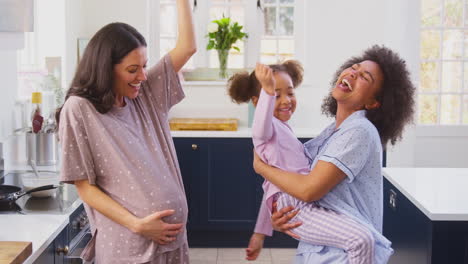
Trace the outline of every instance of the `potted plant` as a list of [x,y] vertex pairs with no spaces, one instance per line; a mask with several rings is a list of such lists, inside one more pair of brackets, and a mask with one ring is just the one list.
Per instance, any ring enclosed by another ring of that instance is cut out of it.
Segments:
[[240,51],[238,47],[233,45],[239,40],[243,40],[248,37],[248,34],[242,31],[243,27],[236,22],[232,23],[230,17],[224,17],[217,20],[213,20],[208,26],[208,32],[207,36],[209,40],[207,46],[207,50],[215,49],[217,50],[220,67],[219,75],[223,79],[227,79],[227,62],[230,48]]

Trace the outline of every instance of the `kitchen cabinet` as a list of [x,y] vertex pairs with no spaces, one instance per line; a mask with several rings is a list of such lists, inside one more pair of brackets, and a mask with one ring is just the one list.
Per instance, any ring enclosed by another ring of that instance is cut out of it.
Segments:
[[[409,169],[404,170],[408,173],[404,176],[398,177],[401,170],[394,170],[390,167],[384,180],[384,214],[383,233],[391,242],[395,252],[388,263],[409,264],[428,263],[432,264],[461,263],[468,263],[468,222],[466,218],[468,211],[464,196],[458,196],[456,188],[450,189],[445,195],[436,189],[444,189],[443,184],[439,184],[437,180],[431,179],[431,175],[427,175],[426,179],[417,177],[421,175],[421,170],[417,171]],[[451,201],[452,196],[455,200],[453,204],[459,206],[461,210],[457,213],[450,207],[442,204],[447,201]],[[446,177],[445,181],[450,181],[450,174],[439,171],[441,177]],[[407,177],[406,181],[400,181],[403,177]],[[453,185],[461,184],[454,181]]]
[[68,228],[65,228],[47,247],[43,252],[34,262],[34,264],[61,264],[65,263],[64,254],[60,252],[56,251],[58,250],[60,251],[65,249],[67,238],[67,232]]
[[[255,173],[252,166],[253,158],[253,146],[251,138],[174,138],[175,146],[177,153],[188,201],[189,211],[189,218],[187,226],[189,243],[190,247],[245,247],[253,231],[256,222],[257,216],[263,193],[262,186],[263,178]],[[265,246],[276,247],[295,247],[298,243],[293,239],[283,234],[275,232],[274,236],[266,239]]]

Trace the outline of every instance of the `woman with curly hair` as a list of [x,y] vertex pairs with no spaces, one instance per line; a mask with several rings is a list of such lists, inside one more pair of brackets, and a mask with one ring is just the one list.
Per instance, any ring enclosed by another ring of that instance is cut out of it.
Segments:
[[[267,165],[255,154],[254,167],[256,172],[294,198],[287,202],[283,199],[278,199],[278,208],[283,208],[272,215],[272,224],[275,229],[296,237],[294,229],[309,220],[297,218],[297,212],[290,212],[295,208],[302,208],[304,203],[314,202],[317,206],[349,217],[369,229],[375,240],[374,263],[386,263],[393,252],[390,242],[382,234],[383,204],[382,151],[389,141],[392,145],[400,139],[405,125],[411,121],[414,110],[414,88],[404,62],[399,55],[388,48],[376,45],[368,49],[359,57],[353,57],[344,63],[337,71],[332,83],[332,90],[322,106],[323,113],[335,118],[334,122],[324,129],[320,135],[305,144],[305,151],[311,162],[311,172],[307,175],[284,171]],[[342,249],[300,242],[295,263],[348,263],[347,254]],[[336,226],[336,222],[327,222],[331,229]]]

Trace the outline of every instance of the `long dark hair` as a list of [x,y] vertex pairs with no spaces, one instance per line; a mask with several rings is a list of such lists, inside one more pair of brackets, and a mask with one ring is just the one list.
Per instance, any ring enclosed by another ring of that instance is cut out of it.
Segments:
[[[249,102],[253,96],[259,96],[261,87],[260,83],[257,79],[255,75],[255,70],[251,73],[245,72],[241,72],[233,75],[228,81],[228,93],[231,98],[233,102],[235,102],[239,104]],[[280,64],[273,64],[268,66],[277,72],[281,71],[286,73],[291,77],[293,84],[294,89],[301,84],[303,79],[303,67],[298,61],[294,60],[288,60]]]
[[[415,87],[411,81],[409,72],[408,72],[405,61],[395,52],[390,49],[383,46],[375,45],[368,49],[360,56],[351,58],[342,65],[336,72],[331,84],[334,87],[342,71],[350,67],[354,64],[367,60],[373,61],[379,65],[383,73],[384,77],[383,83],[381,89],[376,98],[381,105],[377,108],[367,111],[366,117],[374,124],[379,133],[384,149],[389,141],[393,145],[401,138],[405,125],[413,120],[414,108],[415,101],[414,100]],[[335,117],[337,110],[337,102],[330,93],[324,100],[322,107],[322,112],[329,116]]]
[[[115,102],[115,94],[113,90],[113,81],[114,77],[113,70],[114,65],[119,64],[126,55],[138,47],[147,46],[145,39],[134,27],[124,23],[111,23],[100,29],[90,40],[79,63],[71,85],[66,94],[65,101],[71,96],[79,96],[85,98],[90,101],[99,113],[105,114],[111,109]],[[56,110],[56,114],[57,128],[60,120],[60,115],[63,105]]]

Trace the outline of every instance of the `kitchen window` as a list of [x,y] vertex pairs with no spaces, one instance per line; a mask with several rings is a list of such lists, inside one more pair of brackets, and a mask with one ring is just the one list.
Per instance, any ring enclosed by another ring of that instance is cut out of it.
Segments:
[[[244,26],[245,31],[250,35],[246,41],[240,41],[235,45],[240,48],[240,52],[232,49],[229,56],[228,68],[252,68],[258,60],[269,64],[304,55],[301,48],[297,47],[297,32],[301,32],[303,25],[302,21],[303,17],[298,10],[303,10],[304,0],[265,0],[261,1],[247,0],[211,0],[207,1],[193,1],[194,19],[198,50],[196,54],[184,68],[188,69],[201,68],[217,68],[219,65],[216,50],[206,50],[207,38],[206,40],[207,26],[211,21],[221,18],[223,15]],[[150,43],[155,43],[157,52],[152,55],[152,59],[157,60],[175,46],[177,28],[176,7],[176,0],[161,0],[159,4],[150,2],[150,9],[157,11],[152,13],[161,14],[157,16],[151,16],[150,20],[159,20],[151,22],[149,27]],[[155,34],[151,32],[160,32]]]
[[468,125],[468,0],[421,0],[421,6],[420,79],[418,94],[418,123],[432,125]]

